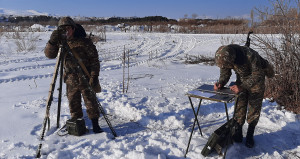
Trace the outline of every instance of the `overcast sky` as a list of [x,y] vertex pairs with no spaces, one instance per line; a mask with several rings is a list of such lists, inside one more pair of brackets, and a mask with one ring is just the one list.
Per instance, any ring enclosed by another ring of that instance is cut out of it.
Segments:
[[0,0],[0,8],[15,10],[34,10],[45,13],[44,12],[61,16],[84,16],[107,17],[115,16],[124,17],[135,16],[139,17],[152,16],[162,16],[175,19],[182,18],[186,15],[192,18],[192,14],[196,14],[203,17],[203,16],[217,18],[222,18],[249,15],[251,10],[255,7],[262,8],[270,4],[269,0]]

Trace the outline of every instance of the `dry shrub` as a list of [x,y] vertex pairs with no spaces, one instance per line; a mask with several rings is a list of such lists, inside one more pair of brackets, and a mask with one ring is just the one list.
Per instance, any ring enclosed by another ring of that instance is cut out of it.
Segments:
[[13,39],[16,46],[16,51],[18,52],[22,52],[26,51],[27,52],[34,51],[36,48],[36,44],[39,39],[39,36],[35,35],[34,36],[34,32],[21,32],[17,31],[10,34],[9,34],[7,38]]
[[[300,13],[294,12],[291,15],[291,11],[295,11],[295,8],[290,7],[289,1],[277,0],[273,1],[274,9],[269,12],[259,12],[268,15],[268,20],[272,20],[272,24],[276,30],[277,34],[266,35],[262,36],[255,36],[255,39],[259,42],[255,44],[266,54],[269,61],[273,66],[276,74],[274,78],[267,80],[266,85],[266,90],[265,95],[270,98],[276,101],[279,105],[284,106],[285,109],[296,113],[300,113],[300,42],[299,38],[300,30],[300,20],[297,18]],[[298,4],[298,10],[300,9]]]
[[187,64],[195,64],[204,63],[204,64],[212,66],[215,65],[215,59],[213,57],[209,57],[201,55],[195,56],[197,55],[185,55],[184,58],[184,63]]
[[171,31],[170,30],[170,28],[166,25],[157,25],[154,30],[155,32],[159,32],[163,33]]
[[106,42],[106,30],[105,26],[88,25],[86,25],[84,26],[84,27],[86,31],[86,32],[90,32],[88,36],[93,42],[95,44],[101,41],[102,42]]
[[0,27],[0,39],[4,34],[4,29]]

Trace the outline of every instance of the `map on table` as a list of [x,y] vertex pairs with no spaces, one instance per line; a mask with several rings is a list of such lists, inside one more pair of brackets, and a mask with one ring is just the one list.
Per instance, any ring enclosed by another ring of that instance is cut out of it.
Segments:
[[236,94],[233,92],[227,87],[225,87],[219,90],[214,90],[214,85],[212,85],[204,84],[186,93],[187,96],[198,98],[207,99],[220,102],[224,102],[228,103],[233,101],[232,100],[236,97]]

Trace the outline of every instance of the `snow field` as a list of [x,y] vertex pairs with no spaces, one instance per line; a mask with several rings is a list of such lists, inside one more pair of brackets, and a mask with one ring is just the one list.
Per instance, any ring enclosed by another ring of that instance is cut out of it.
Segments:
[[[225,35],[207,34],[203,35],[185,34],[143,33],[133,33],[107,32],[107,43],[100,42],[96,44],[101,62],[100,81],[102,88],[102,92],[96,95],[106,112],[109,119],[118,135],[115,140],[103,117],[100,118],[100,124],[105,132],[100,134],[94,134],[91,130],[91,123],[87,117],[84,106],[84,117],[90,132],[80,137],[72,136],[58,136],[56,127],[57,109],[57,92],[56,90],[50,112],[50,118],[51,122],[50,129],[46,134],[42,149],[42,158],[114,158],[147,159],[184,158],[194,118],[186,92],[203,84],[212,84],[218,79],[219,69],[215,66],[210,66],[202,64],[184,64],[184,55],[203,55],[209,57],[213,57],[216,50],[221,44],[228,44],[231,38],[236,44],[241,44],[246,35]],[[45,33],[36,33],[39,37],[36,50],[31,52],[17,52],[13,40],[4,36],[0,37],[0,87],[1,91],[0,100],[1,121],[0,142],[0,158],[34,158],[38,145],[46,109],[46,103],[56,59],[49,60],[44,56],[43,49],[51,33],[46,31]],[[300,139],[298,131],[300,127],[299,116],[283,110],[279,110],[277,104],[265,99],[263,103],[263,107],[260,120],[255,132],[256,146],[252,149],[246,148],[243,143],[233,145],[228,149],[227,158],[297,158],[300,154]],[[192,139],[187,158],[204,158],[201,154],[202,150],[213,131],[226,122],[224,104],[203,100],[200,112],[199,119],[203,135],[196,128]],[[123,72],[121,58],[125,47],[130,52],[129,75],[129,88],[127,93],[122,92],[122,82]],[[64,125],[70,117],[64,86],[63,93],[60,126]],[[228,104],[229,117],[233,112],[233,103]],[[206,158],[222,158],[214,153]],[[244,137],[247,130],[247,123],[243,128]],[[194,104],[196,107],[199,100],[193,99]]]

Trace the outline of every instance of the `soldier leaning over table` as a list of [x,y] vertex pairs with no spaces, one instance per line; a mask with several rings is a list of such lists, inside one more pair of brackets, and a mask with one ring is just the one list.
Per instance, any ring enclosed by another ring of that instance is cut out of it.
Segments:
[[235,128],[235,133],[233,136],[233,140],[236,142],[242,142],[243,138],[242,130],[242,126],[243,126],[247,117],[248,128],[245,145],[251,149],[254,145],[254,141],[253,136],[255,128],[259,120],[260,115],[262,106],[262,101],[264,96],[265,86],[265,76],[269,77],[273,77],[274,73],[273,69],[267,60],[263,59],[258,53],[249,47],[232,44],[225,46],[221,46],[216,52],[215,56],[215,60],[217,65],[220,69],[220,74],[219,81],[215,83],[214,88],[215,90],[220,89],[227,84],[232,74],[231,70],[233,69],[235,72],[237,77],[235,85],[231,86],[230,89],[237,94],[239,94],[239,97],[236,110],[234,117],[235,123],[234,130]]

